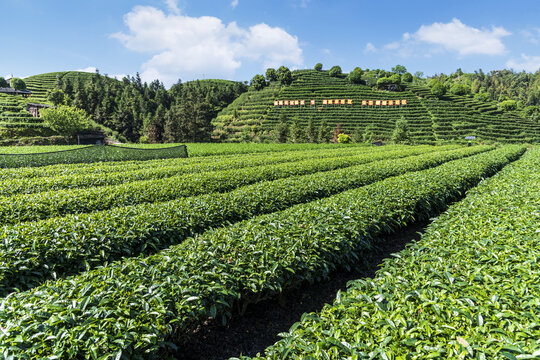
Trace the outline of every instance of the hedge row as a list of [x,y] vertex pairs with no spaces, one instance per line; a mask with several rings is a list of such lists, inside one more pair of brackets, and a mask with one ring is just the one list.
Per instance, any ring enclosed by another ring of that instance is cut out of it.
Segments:
[[266,350],[266,359],[358,359],[362,358],[387,359],[540,359],[540,302],[540,287],[537,276],[540,271],[539,229],[540,189],[540,148],[530,150],[521,160],[508,166],[491,179],[483,182],[469,193],[466,199],[450,208],[446,213],[429,226],[422,239],[385,262],[374,278],[350,282],[348,292],[339,294],[333,304],[325,307],[320,313],[305,314],[300,323],[295,324],[282,340]]
[[166,203],[150,204],[119,208],[85,215],[75,215],[7,227],[0,232],[4,245],[0,250],[2,260],[0,270],[0,296],[4,296],[16,289],[25,290],[37,285],[45,279],[74,274],[123,257],[147,254],[180,242],[187,237],[213,227],[284,209],[293,205],[325,197],[389,177],[438,165],[444,162],[493,149],[486,146],[449,150],[396,160],[385,160],[338,170],[260,183],[240,188],[229,193],[206,195],[178,200]]
[[182,160],[172,159],[153,161],[148,164],[144,162],[130,162],[124,165],[120,164],[100,163],[96,166],[90,167],[77,167],[73,169],[68,166],[54,167],[58,175],[43,177],[22,177],[7,179],[0,183],[0,195],[9,196],[21,193],[32,193],[65,189],[83,188],[97,186],[114,185],[137,181],[153,179],[161,179],[184,174],[222,170],[235,169],[313,159],[336,158],[354,154],[382,152],[389,149],[361,147],[321,151],[316,150],[261,154],[223,159],[210,158]]
[[261,216],[229,227],[212,230],[148,258],[134,258],[111,264],[68,279],[47,283],[28,292],[12,295],[4,299],[0,307],[0,351],[5,356],[34,359],[50,356],[61,358],[127,359],[158,358],[157,350],[174,346],[167,340],[191,331],[212,316],[227,320],[234,302],[241,299],[244,304],[281,291],[300,282],[311,281],[324,277],[337,266],[346,265],[370,248],[371,238],[383,230],[390,230],[417,219],[426,219],[443,209],[448,202],[456,199],[486,176],[492,175],[511,160],[520,156],[524,148],[506,147],[501,149],[444,164],[435,168],[391,178],[323,200],[295,206],[285,211]]
[[189,174],[171,177],[163,179],[138,181],[124,184],[90,188],[49,191],[31,194],[22,194],[0,198],[0,224],[14,224],[27,221],[32,221],[69,214],[90,212],[108,209],[113,207],[133,205],[143,203],[163,202],[183,197],[205,194],[213,192],[224,192],[232,190],[238,187],[262,181],[337,169],[378,160],[404,157],[436,150],[436,148],[426,146],[401,149],[389,152],[363,153],[356,155],[337,158],[308,160],[291,163],[258,166],[248,168]]

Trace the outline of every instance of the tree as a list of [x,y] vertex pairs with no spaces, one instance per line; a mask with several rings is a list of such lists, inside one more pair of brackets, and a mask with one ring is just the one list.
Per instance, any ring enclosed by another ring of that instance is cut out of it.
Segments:
[[289,141],[293,143],[299,143],[303,142],[304,138],[303,139],[303,134],[299,119],[296,116],[293,120],[292,124],[289,131]]
[[62,89],[53,89],[48,91],[48,93],[47,100],[51,102],[56,106],[63,104],[65,104],[66,100],[66,96]]
[[363,134],[362,135],[362,142],[367,143],[372,143],[374,139],[374,134],[372,126],[367,126]]
[[305,138],[307,142],[312,143],[316,142],[316,137],[314,124],[313,117],[312,115],[308,120],[308,122],[305,133]]
[[273,81],[277,81],[278,79],[278,75],[275,69],[271,68],[268,68],[266,71],[265,76],[266,74],[266,78],[269,82]]
[[16,90],[23,91],[21,90],[26,90],[26,84],[22,79],[18,78],[12,78],[10,81],[10,87],[11,87]]
[[392,84],[392,80],[388,77],[382,77],[377,80],[377,86],[379,89],[383,89],[388,85]]
[[514,100],[506,100],[499,103],[500,108],[501,108],[506,111],[516,110],[517,108],[517,102]]
[[314,66],[314,70],[319,71],[321,71],[323,67],[322,63],[318,63]]
[[400,65],[399,64],[392,68],[392,71],[393,73],[401,75],[407,72],[407,69],[404,67],[406,66]]
[[338,142],[338,138],[341,133],[343,133],[343,130],[341,128],[341,123],[338,123],[336,129],[334,130],[333,137],[333,142],[336,143]]
[[337,77],[342,74],[342,70],[341,67],[336,65],[337,66],[333,66],[329,71],[329,75],[332,77]]
[[466,95],[470,93],[471,91],[470,87],[469,86],[464,84],[457,83],[453,85],[452,86],[449,91],[451,94],[458,95]]
[[1,88],[4,87],[2,88],[8,87],[8,84],[4,77],[0,77],[0,88]]
[[42,110],[41,113],[44,123],[48,125],[52,130],[66,137],[70,137],[82,131],[89,130],[91,126],[90,118],[84,110],[64,105],[61,105],[55,108],[50,108]]
[[349,81],[350,82],[354,84],[359,84],[362,82],[362,78],[363,72],[360,68],[355,68],[354,70],[350,72],[347,78]]
[[290,70],[286,67],[285,66],[281,66],[277,71],[278,80],[279,80],[281,84],[286,85],[290,85],[292,82],[292,74]]
[[320,143],[327,143],[329,139],[329,133],[330,131],[327,125],[326,119],[323,119],[320,124],[319,127],[317,135],[317,142]]
[[447,90],[446,86],[442,83],[439,81],[437,80],[432,83],[431,92],[432,94],[438,97],[441,97],[445,95]]
[[289,135],[289,127],[287,121],[287,119],[284,113],[281,113],[279,117],[279,122],[276,127],[275,132],[276,140],[281,143],[285,143],[286,142]]
[[401,79],[403,82],[410,83],[413,81],[413,77],[411,73],[407,72],[406,72],[402,75]]
[[490,94],[486,92],[480,92],[476,94],[475,93],[474,98],[475,100],[483,102],[486,102],[490,100]]
[[251,85],[254,89],[258,91],[263,89],[267,84],[264,76],[262,75],[256,74],[251,81]]
[[392,140],[396,143],[405,143],[407,142],[409,138],[409,134],[408,123],[402,115],[400,119],[396,121],[395,128],[392,135]]
[[537,106],[527,106],[523,111],[522,113],[525,118],[536,120],[540,118],[540,108]]
[[373,86],[377,85],[377,81],[378,81],[377,77],[374,71],[368,71],[370,72],[365,72],[362,78],[367,86],[373,87]]

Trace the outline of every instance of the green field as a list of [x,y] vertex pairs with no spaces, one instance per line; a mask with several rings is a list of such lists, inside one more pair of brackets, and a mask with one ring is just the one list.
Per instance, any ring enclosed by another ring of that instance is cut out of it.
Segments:
[[303,285],[331,277],[334,270],[349,267],[386,235],[412,223],[438,216],[452,202],[459,201],[429,227],[421,241],[388,260],[374,279],[360,279],[319,314],[305,315],[281,341],[267,349],[266,358],[349,358],[406,359],[405,354],[414,354],[412,358],[534,358],[540,350],[537,321],[539,290],[532,275],[538,271],[537,257],[540,159],[537,148],[527,150],[526,146],[387,146],[383,147],[323,145],[233,144],[210,145],[194,144],[187,149],[196,155],[186,159],[103,162],[0,169],[0,225],[0,354],[7,359],[129,359],[168,358],[175,343],[190,336],[211,318],[226,324],[232,316],[240,316],[242,308]]

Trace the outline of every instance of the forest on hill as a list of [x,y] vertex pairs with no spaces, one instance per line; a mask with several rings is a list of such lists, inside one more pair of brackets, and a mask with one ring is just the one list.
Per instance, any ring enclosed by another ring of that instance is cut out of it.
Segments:
[[211,128],[211,121],[219,111],[248,89],[245,83],[223,80],[200,80],[183,83],[180,80],[168,90],[158,79],[148,84],[142,81],[139,75],[125,77],[120,81],[98,73],[86,74],[83,76],[56,76],[54,83],[47,92],[47,100],[55,105],[69,105],[84,110],[94,121],[115,131],[121,140],[131,142],[148,142],[152,143],[169,142],[204,142],[210,140]]

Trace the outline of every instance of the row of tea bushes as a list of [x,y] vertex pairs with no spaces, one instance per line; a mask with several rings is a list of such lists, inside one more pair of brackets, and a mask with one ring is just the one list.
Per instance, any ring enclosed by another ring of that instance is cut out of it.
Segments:
[[158,357],[157,352],[173,345],[167,340],[186,334],[201,325],[211,316],[227,320],[234,302],[239,301],[245,304],[279,292],[296,284],[326,277],[335,267],[347,265],[370,248],[372,237],[383,231],[389,231],[416,219],[426,219],[438,213],[450,201],[455,200],[486,176],[491,176],[510,161],[519,157],[525,149],[518,147],[505,147],[500,149],[447,163],[435,168],[394,177],[322,200],[294,206],[284,211],[261,216],[224,228],[209,231],[152,256],[127,259],[63,280],[47,283],[30,291],[5,297],[0,306],[0,342],[2,355],[32,359],[54,356],[60,358],[71,359],[83,357],[105,359],[122,358],[137,359]]
[[110,166],[106,163],[102,163],[98,166],[90,167],[81,167],[72,170],[69,165],[55,167],[56,174],[44,177],[18,177],[4,180],[0,184],[0,195],[9,196],[21,193],[32,193],[56,190],[100,186],[115,185],[130,182],[154,179],[161,179],[184,174],[252,167],[313,159],[335,158],[368,152],[372,153],[386,151],[390,149],[359,147],[321,151],[301,151],[282,153],[269,153],[264,155],[258,154],[254,156],[245,156],[222,159],[211,158],[182,160],[170,159],[159,161],[154,161],[149,164],[145,162],[128,163],[124,164],[120,163]]
[[540,252],[540,148],[535,148],[492,178],[483,182],[469,193],[466,199],[454,205],[443,215],[430,225],[421,239],[386,261],[373,279],[358,280],[350,283],[347,292],[339,293],[335,301],[318,313],[307,314],[286,333],[281,335],[285,338],[267,349],[265,359],[432,359],[540,359],[540,284],[538,280]]
[[438,165],[444,162],[490,150],[487,145],[432,153],[401,159],[379,161],[343,169],[259,183],[243,187],[228,193],[206,195],[161,203],[118,208],[90,214],[81,214],[6,227],[0,232],[4,245],[0,251],[2,259],[0,270],[0,295],[4,296],[16,289],[25,290],[35,286],[46,279],[73,274],[124,257],[151,253],[180,242],[188,236],[226,223],[247,219],[257,215],[282,210],[293,205],[325,197],[389,177]]
[[[139,161],[103,162],[84,164],[59,164],[40,167],[30,167],[3,169],[0,173],[0,179],[4,180],[11,179],[46,177],[51,177],[61,175],[75,175],[101,173],[105,175],[117,172],[135,171],[157,167],[173,166],[182,164],[188,166],[195,164],[215,165],[224,160],[228,161],[233,158],[242,158],[249,162],[251,160],[255,161],[263,157],[267,156],[272,158],[277,157],[281,154],[285,157],[295,154],[302,154],[307,155],[315,153],[334,155],[341,153],[346,154],[350,151],[373,151],[375,147],[357,146],[352,146],[343,148],[295,150],[288,151],[256,152],[252,154],[244,154],[240,157],[237,155],[222,155],[198,157],[192,157],[180,159],[166,159]],[[385,146],[386,149],[398,147],[394,146]]]
[[370,162],[378,160],[397,158],[414,155],[436,150],[436,147],[425,147],[405,148],[387,152],[367,153],[343,157],[326,159],[314,159],[288,163],[257,166],[247,168],[180,175],[162,179],[137,181],[118,185],[90,188],[60,190],[0,197],[0,224],[14,224],[70,214],[92,212],[122,206],[126,206],[144,203],[164,202],[178,198],[216,192],[223,192],[230,191],[238,187],[262,181],[332,170]]

